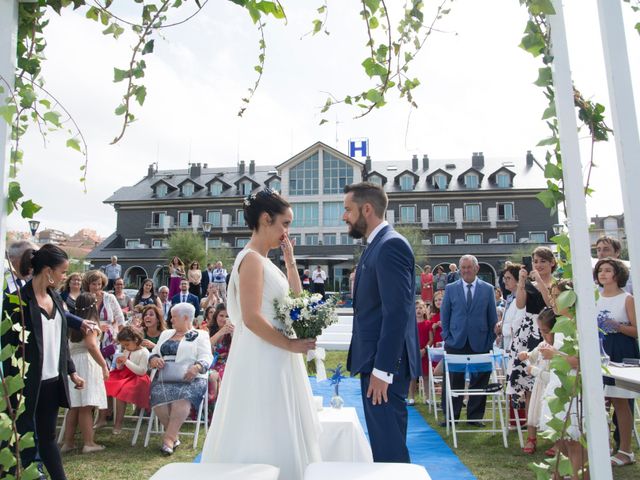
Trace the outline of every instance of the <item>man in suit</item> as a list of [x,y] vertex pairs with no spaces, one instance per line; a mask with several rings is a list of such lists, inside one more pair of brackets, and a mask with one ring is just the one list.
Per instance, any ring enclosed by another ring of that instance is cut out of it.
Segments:
[[200,314],[200,299],[196,295],[189,293],[189,283],[187,279],[182,279],[180,285],[180,292],[173,296],[171,303],[175,305],[179,303],[188,303],[192,304],[195,308],[195,318]]
[[388,202],[387,196],[381,187],[367,182],[345,187],[344,211],[343,219],[349,228],[349,235],[354,238],[366,238],[368,244],[360,259],[355,276],[353,302],[354,314],[352,338],[347,361],[347,367],[353,375],[360,374],[364,410],[374,461],[379,462],[411,462],[406,444],[407,420],[407,409],[405,401],[411,379],[421,375],[415,308],[415,293],[414,257],[409,243],[383,220]]
[[[477,259],[472,255],[463,255],[459,261],[460,279],[446,286],[441,308],[441,317],[442,337],[445,343],[445,352],[451,354],[473,354],[488,353],[491,349],[495,339],[494,327],[497,322],[497,313],[493,286],[477,278],[479,267]],[[481,427],[485,409],[486,396],[470,396],[467,406],[467,417],[473,425]],[[483,389],[487,386],[490,376],[490,372],[471,374],[470,389]],[[450,376],[452,389],[464,388],[465,373],[452,373]],[[459,419],[463,397],[455,397],[453,401],[454,418]],[[445,394],[443,390],[442,409],[446,412]]]
[[201,289],[201,293],[203,297],[207,296],[208,285],[213,282],[214,278],[213,271],[213,264],[208,263],[206,269],[202,271]]

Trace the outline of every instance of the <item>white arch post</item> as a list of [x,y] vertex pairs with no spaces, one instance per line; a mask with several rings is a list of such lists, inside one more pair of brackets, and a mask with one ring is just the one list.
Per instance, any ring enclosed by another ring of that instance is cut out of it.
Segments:
[[609,433],[605,411],[597,325],[591,262],[591,251],[588,231],[589,225],[584,197],[584,189],[573,90],[562,3],[562,0],[552,0],[556,15],[549,15],[552,44],[553,66],[553,81],[555,89],[555,102],[559,125],[560,141],[563,163],[563,173],[572,258],[574,288],[579,298],[576,315],[580,350],[580,365],[582,377],[582,401],[587,434],[590,477],[595,480],[610,480],[612,475],[609,457]]

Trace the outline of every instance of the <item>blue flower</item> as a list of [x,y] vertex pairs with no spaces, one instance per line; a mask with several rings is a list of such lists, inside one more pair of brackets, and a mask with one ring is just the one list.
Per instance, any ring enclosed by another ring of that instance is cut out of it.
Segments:
[[301,310],[299,309],[301,308],[295,308],[291,310],[290,315],[290,316],[293,321],[297,321],[299,319]]

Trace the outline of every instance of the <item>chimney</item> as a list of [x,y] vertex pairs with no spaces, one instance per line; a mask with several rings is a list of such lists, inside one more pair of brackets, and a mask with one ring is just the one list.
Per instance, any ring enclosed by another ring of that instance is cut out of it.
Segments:
[[203,164],[203,169],[207,169],[208,168],[208,164],[206,163]]
[[255,160],[250,160],[249,167],[249,174],[253,175],[254,173],[255,175]]
[[414,172],[418,170],[418,158],[416,154],[414,154],[412,158],[412,171],[414,171]]
[[473,152],[472,159],[472,167],[478,169],[482,169],[484,166],[484,157],[483,152]]
[[366,173],[370,173],[372,169],[372,163],[371,158],[368,154],[365,160],[365,169]]
[[422,162],[422,166],[424,171],[428,171],[429,167],[429,158],[427,154],[424,154],[423,157]]
[[529,150],[526,155],[526,163],[527,167],[532,167],[534,163],[535,159],[531,151]]
[[197,178],[201,176],[201,163],[191,163],[189,169],[189,174],[190,178]]
[[240,174],[244,174],[245,172],[245,161],[243,160],[241,160],[238,165],[238,173]]
[[153,177],[157,170],[156,171],[155,165],[157,165],[153,163],[148,166],[148,172],[147,177],[149,178]]

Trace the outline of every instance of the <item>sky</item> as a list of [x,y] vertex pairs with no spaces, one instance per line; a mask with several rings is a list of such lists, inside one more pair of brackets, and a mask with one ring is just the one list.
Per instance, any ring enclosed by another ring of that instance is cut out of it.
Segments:
[[[164,30],[155,42],[155,53],[145,56],[147,97],[144,107],[133,107],[137,119],[117,145],[109,145],[120,129],[120,119],[113,112],[120,99],[125,83],[113,83],[113,67],[126,68],[134,39],[129,33],[116,40],[101,34],[102,26],[83,18],[83,12],[64,11],[62,17],[53,13],[46,29],[46,62],[43,73],[47,87],[74,117],[88,143],[87,194],[80,183],[82,156],[65,146],[66,136],[55,132],[48,135],[45,143],[33,127],[23,143],[26,159],[19,178],[26,196],[44,207],[37,215],[42,228],[53,228],[72,233],[82,228],[92,228],[105,237],[115,230],[116,215],[113,207],[102,202],[121,186],[133,185],[145,175],[149,164],[157,161],[160,169],[187,168],[189,161],[223,167],[254,159],[258,165],[277,165],[319,140],[346,153],[349,138],[369,138],[372,161],[407,160],[414,154],[438,158],[470,158],[473,151],[482,151],[486,157],[509,158],[524,162],[527,149],[543,161],[544,150],[534,146],[549,133],[541,118],[547,101],[534,83],[540,62],[518,47],[528,18],[517,0],[457,0],[451,3],[451,13],[441,20],[411,69],[422,83],[414,92],[417,110],[392,93],[386,106],[358,120],[357,111],[340,106],[322,117],[320,110],[329,92],[337,97],[371,88],[360,64],[366,55],[366,29],[358,14],[360,1],[329,0],[328,34],[308,35],[322,1],[283,2],[288,16],[287,24],[268,18],[265,34],[267,53],[263,80],[242,119],[237,116],[243,98],[255,80],[259,33],[244,10],[229,1],[212,1],[188,23]],[[612,127],[595,0],[565,0],[565,15],[574,83],[586,98],[605,104],[608,123]],[[614,141],[595,147],[594,157],[598,168],[592,176],[593,197],[586,201],[589,216],[623,213]],[[632,27],[640,18],[624,3],[629,58],[640,59],[640,37]],[[10,230],[27,230],[26,220],[14,214],[7,221]],[[590,154],[590,143],[582,131],[581,155],[585,166]],[[633,83],[640,86],[640,63],[631,62]],[[118,10],[119,14],[133,19],[132,11]],[[636,111],[640,111],[639,91],[635,94]],[[170,19],[183,18],[189,6]],[[321,117],[330,121],[320,126]]]

